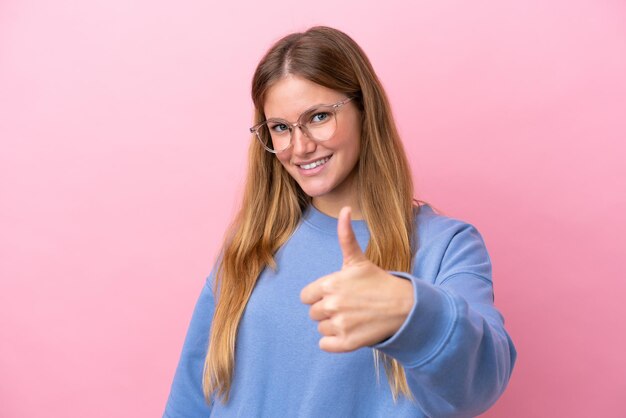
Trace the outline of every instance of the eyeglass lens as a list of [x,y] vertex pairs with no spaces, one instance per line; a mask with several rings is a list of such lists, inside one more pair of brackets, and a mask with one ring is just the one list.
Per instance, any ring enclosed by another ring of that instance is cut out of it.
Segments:
[[[298,123],[303,129],[303,133],[313,140],[318,141],[324,141],[330,139],[333,135],[336,129],[336,118],[333,106],[321,106],[305,113],[300,116]],[[271,119],[259,127],[257,134],[265,146],[275,151],[280,151],[286,149],[290,144],[293,129],[298,129],[290,125],[286,121]]]

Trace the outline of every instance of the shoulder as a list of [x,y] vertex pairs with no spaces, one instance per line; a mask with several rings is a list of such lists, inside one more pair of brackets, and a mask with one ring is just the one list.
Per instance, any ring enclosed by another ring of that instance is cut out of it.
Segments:
[[425,204],[416,209],[415,228],[417,247],[416,256],[416,266],[428,267],[431,275],[439,276],[443,274],[447,276],[454,274],[460,271],[470,271],[487,279],[491,279],[491,261],[482,235],[474,225],[465,221],[438,213],[429,205]]
[[415,219],[415,230],[421,242],[425,243],[435,240],[448,240],[460,234],[467,237],[482,238],[478,230],[474,225],[463,220],[452,217],[439,213],[428,204],[423,204],[415,209],[416,214]]

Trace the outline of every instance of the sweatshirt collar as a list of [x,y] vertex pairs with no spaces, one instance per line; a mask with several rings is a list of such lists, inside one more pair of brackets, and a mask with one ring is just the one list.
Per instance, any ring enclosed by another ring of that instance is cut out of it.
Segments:
[[[319,211],[313,204],[309,204],[303,214],[303,221],[322,231],[336,235],[337,231],[338,219]],[[369,230],[367,226],[367,222],[364,220],[352,220],[351,223],[354,231],[357,237],[362,237],[364,236],[369,237]]]

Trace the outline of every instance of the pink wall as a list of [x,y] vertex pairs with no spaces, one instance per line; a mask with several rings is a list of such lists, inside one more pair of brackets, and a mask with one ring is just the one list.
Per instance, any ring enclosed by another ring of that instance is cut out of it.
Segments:
[[414,167],[418,195],[453,216],[473,222],[485,236],[494,264],[496,299],[520,354],[509,389],[486,417],[617,417],[626,415],[626,334],[624,328],[626,282],[622,265],[626,244],[626,4],[619,0],[551,1],[363,1],[350,5],[337,0],[299,3],[285,0],[239,4],[235,2],[95,1],[61,0],[54,2],[3,0],[0,7],[0,417],[155,417],[162,412],[192,308],[240,194],[251,114],[248,88],[254,65],[271,42],[286,33],[320,23],[337,26],[352,35],[368,53],[388,91]]

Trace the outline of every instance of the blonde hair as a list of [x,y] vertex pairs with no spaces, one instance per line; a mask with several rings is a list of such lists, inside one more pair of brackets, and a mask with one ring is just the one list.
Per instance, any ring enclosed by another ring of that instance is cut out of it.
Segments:
[[[360,157],[357,166],[357,187],[361,211],[370,231],[370,240],[365,253],[370,260],[383,269],[410,272],[415,251],[414,218],[419,207],[414,205],[412,179],[407,159],[396,128],[385,92],[364,52],[347,34],[333,28],[318,26],[301,33],[290,34],[275,43],[258,64],[252,83],[252,97],[255,107],[255,123],[265,120],[263,108],[267,91],[277,81],[290,73],[354,98],[362,116]],[[227,403],[233,378],[236,339],[239,324],[258,277],[267,266],[276,268],[274,254],[288,239],[299,223],[303,212],[311,200],[282,166],[276,157],[264,149],[259,141],[252,139],[250,146],[247,178],[241,207],[230,228],[223,246],[215,281],[216,304],[203,376],[204,395],[209,404],[215,393]],[[374,349],[375,370],[379,376],[379,364],[383,362],[395,402],[400,393],[413,400],[403,368],[396,360]]]

